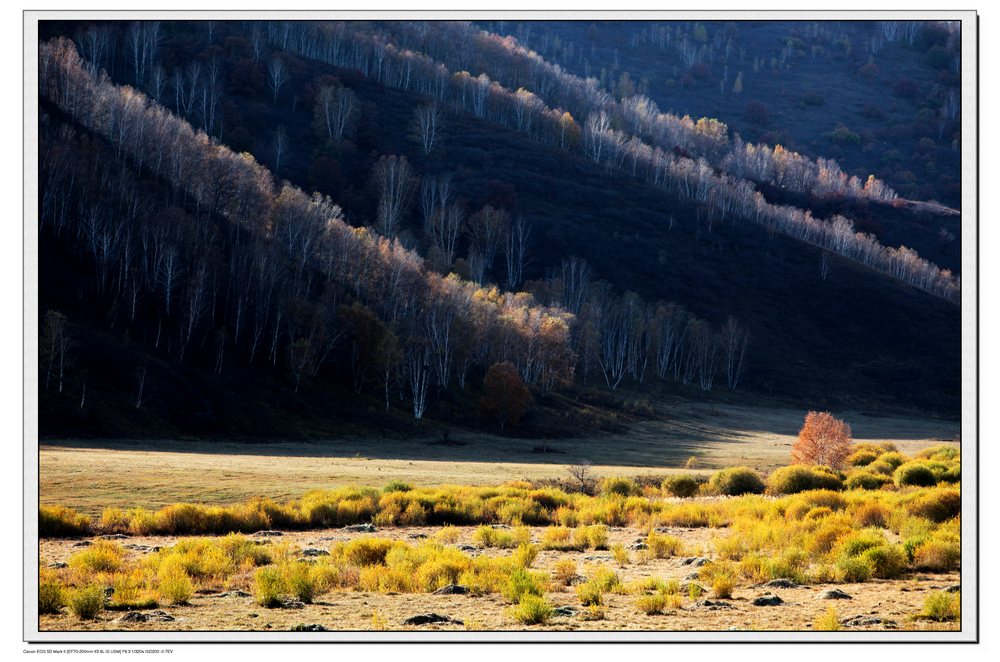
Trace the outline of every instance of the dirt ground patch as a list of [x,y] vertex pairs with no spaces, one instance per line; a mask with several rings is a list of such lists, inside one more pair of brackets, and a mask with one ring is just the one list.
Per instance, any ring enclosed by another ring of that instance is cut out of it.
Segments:
[[[528,628],[509,616],[510,605],[500,596],[371,593],[351,590],[333,591],[317,597],[314,603],[297,608],[267,609],[256,604],[252,597],[233,595],[232,590],[250,590],[250,585],[231,587],[227,596],[221,588],[194,596],[189,605],[161,607],[174,621],[123,622],[124,612],[104,612],[94,621],[81,621],[67,614],[41,616],[39,626],[42,631],[102,630],[107,631],[288,631],[299,625],[316,624],[335,631],[404,630],[561,630],[584,631],[617,630],[649,631],[679,630],[698,631],[763,630],[810,631],[832,605],[841,620],[857,617],[884,619],[880,624],[842,627],[842,631],[958,629],[959,623],[934,623],[915,619],[928,593],[960,582],[959,572],[936,574],[915,573],[898,580],[880,580],[860,584],[814,585],[791,588],[765,588],[738,584],[731,600],[715,600],[709,593],[695,601],[685,593],[681,608],[650,617],[637,609],[635,595],[607,594],[604,619],[591,621],[572,587],[559,587],[544,596],[555,607],[571,607],[576,613],[557,616],[547,624]],[[551,570],[558,559],[571,558],[583,574],[597,563],[614,567],[624,582],[653,577],[683,581],[696,570],[681,557],[652,560],[617,567],[610,551],[541,551],[533,566],[537,569]],[[300,548],[329,546],[364,535],[339,529],[288,533],[272,539]],[[673,529],[668,532],[683,539],[688,551],[707,555],[714,537],[726,534],[726,529]],[[40,544],[41,565],[63,562],[76,550],[76,540],[43,540]],[[431,527],[383,529],[376,534],[414,544],[437,531]],[[121,540],[135,557],[149,552],[140,547],[170,546],[177,540],[170,537],[136,537]],[[407,627],[402,621],[411,616],[430,612],[461,622]],[[610,528],[609,543],[628,545],[643,537],[644,532],[627,528]],[[768,591],[780,596],[784,603],[777,606],[753,606],[752,599]],[[828,588],[838,588],[853,597],[849,600],[824,600],[817,597]],[[454,545],[471,545],[474,528],[465,527]],[[475,550],[467,553],[496,555],[510,553],[500,550]],[[534,542],[540,540],[542,529],[532,529]],[[723,606],[698,604],[706,598]]]

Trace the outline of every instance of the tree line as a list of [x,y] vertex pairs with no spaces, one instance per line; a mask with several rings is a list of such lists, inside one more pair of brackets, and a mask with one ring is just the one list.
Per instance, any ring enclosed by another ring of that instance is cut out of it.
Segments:
[[[864,184],[841,171],[834,161],[823,159],[814,162],[787,150],[729,140],[727,126],[715,120],[679,118],[656,112],[654,103],[634,99],[618,103],[605,92],[532,55],[525,55],[515,40],[448,23],[423,24],[411,22],[369,24],[355,23],[290,24],[285,42],[294,53],[341,67],[355,69],[385,85],[420,92],[454,109],[524,132],[535,140],[580,152],[610,172],[636,176],[677,195],[701,203],[710,211],[709,220],[748,220],[841,255],[952,302],[960,301],[960,279],[946,269],[941,269],[907,247],[884,247],[873,234],[854,231],[851,220],[839,215],[826,222],[799,207],[769,203],[753,184],[754,177],[794,190],[844,194],[845,187],[869,198],[892,200],[895,194],[872,175]],[[518,83],[535,84],[538,94],[519,86],[515,92],[483,73],[474,77],[465,70],[454,73],[427,53],[439,54],[462,65],[479,64]],[[546,96],[582,109],[586,120],[581,126],[569,112],[545,104]]]

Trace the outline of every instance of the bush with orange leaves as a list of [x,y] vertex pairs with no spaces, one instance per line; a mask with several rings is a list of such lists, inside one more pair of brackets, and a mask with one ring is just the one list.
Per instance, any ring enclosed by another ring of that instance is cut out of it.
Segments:
[[488,370],[484,380],[485,393],[479,404],[479,414],[483,419],[498,422],[502,431],[508,425],[513,427],[518,425],[533,403],[533,397],[521,378],[515,366],[509,361],[493,364]]
[[795,464],[806,464],[823,465],[838,469],[843,466],[852,449],[851,429],[846,423],[834,417],[828,412],[809,411],[806,417],[797,441],[792,448],[792,459]]

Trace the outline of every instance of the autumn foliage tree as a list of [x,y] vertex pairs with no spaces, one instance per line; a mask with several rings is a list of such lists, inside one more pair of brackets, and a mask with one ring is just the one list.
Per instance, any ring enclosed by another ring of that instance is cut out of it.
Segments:
[[792,448],[792,459],[794,463],[823,465],[835,468],[841,468],[851,451],[852,440],[851,430],[848,424],[834,417],[828,412],[809,411],[806,416],[797,441]]
[[521,378],[516,367],[508,361],[491,365],[486,374],[484,381],[485,393],[479,404],[479,413],[483,419],[498,422],[502,431],[508,425],[517,426],[530,408],[533,402],[533,397]]

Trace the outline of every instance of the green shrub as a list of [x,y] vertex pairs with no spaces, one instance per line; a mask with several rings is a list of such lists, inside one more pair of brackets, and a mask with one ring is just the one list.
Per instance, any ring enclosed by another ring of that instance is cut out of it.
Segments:
[[895,469],[906,462],[905,456],[895,451],[888,451],[883,454],[874,462],[870,464],[867,468],[874,472],[888,475],[892,475]]
[[158,572],[158,585],[160,594],[172,604],[186,604],[194,594],[194,585],[191,579],[178,560],[177,562],[169,562],[162,564]]
[[923,610],[920,616],[935,621],[951,621],[960,619],[960,593],[949,593],[941,591],[929,594],[925,599]]
[[854,557],[859,556],[867,550],[873,548],[886,545],[887,541],[881,531],[874,529],[866,529],[851,534],[842,541],[840,549],[841,555],[847,557]]
[[99,540],[84,549],[70,556],[67,564],[72,568],[92,573],[113,572],[119,570],[123,563],[124,551],[122,547],[116,543],[104,540]]
[[42,538],[65,537],[85,536],[91,533],[91,519],[64,506],[40,506],[39,511],[39,528],[38,535]]
[[877,490],[893,483],[892,478],[886,474],[874,472],[869,469],[863,469],[850,472],[845,480],[844,485],[848,490],[862,489],[867,490]]
[[387,539],[372,537],[365,537],[350,541],[343,549],[343,554],[346,561],[352,564],[360,566],[367,566],[383,564],[387,554],[394,545],[394,541]]
[[961,452],[959,447],[953,445],[943,444],[939,444],[925,449],[916,454],[916,458],[938,461],[948,462],[960,459]]
[[520,599],[516,606],[511,609],[511,615],[519,622],[527,625],[542,624],[548,621],[554,613],[553,609],[545,599],[537,595],[529,594],[525,594]]
[[960,514],[961,510],[961,496],[958,490],[951,488],[942,488],[929,491],[909,503],[907,507],[911,514],[939,523],[944,522]]
[[284,583],[281,571],[277,568],[272,566],[267,566],[258,569],[255,575],[254,580],[253,594],[256,601],[259,605],[266,607],[276,607],[281,605],[281,597],[284,592]]
[[637,600],[637,606],[640,611],[648,615],[654,615],[663,613],[667,603],[667,596],[661,592],[650,595],[646,595],[640,596]]
[[395,480],[386,484],[383,488],[383,493],[388,493],[399,492],[403,493],[411,491],[413,489],[412,485],[402,481]]
[[70,592],[67,599],[67,604],[71,613],[81,620],[90,620],[95,618],[103,610],[106,598],[104,588],[98,584],[89,584],[91,585],[76,589]]
[[305,563],[297,562],[288,564],[284,569],[284,584],[287,591],[303,603],[310,604],[318,592],[318,586],[315,574],[311,565]]
[[661,489],[674,497],[687,498],[694,496],[697,492],[699,488],[699,483],[694,477],[687,475],[678,475],[669,477],[663,481]]
[[539,576],[524,568],[516,568],[509,576],[501,591],[502,596],[512,603],[516,604],[520,602],[523,596],[528,595],[540,596],[544,594],[544,588],[540,580]]
[[603,480],[601,484],[601,492],[606,495],[629,496],[636,495],[641,492],[637,484],[631,479],[624,477],[610,477]]
[[583,606],[599,606],[603,605],[603,597],[604,591],[600,582],[589,580],[577,586],[577,595],[580,601]]
[[735,496],[745,494],[760,494],[764,492],[765,484],[758,474],[748,467],[731,467],[719,471],[712,475],[709,483],[720,495]]
[[886,450],[876,445],[867,443],[858,443],[853,446],[853,451],[848,457],[846,461],[848,465],[858,467],[866,466],[872,463],[880,456],[886,452]]
[[793,494],[805,491],[822,489],[833,490],[843,490],[843,484],[840,478],[830,470],[824,467],[812,467],[804,465],[793,465],[780,468],[771,473],[767,480],[766,489],[768,494]]
[[676,537],[651,531],[646,540],[648,551],[651,557],[660,559],[672,557],[678,555],[683,547],[682,540]]
[[851,583],[861,583],[866,581],[871,578],[873,571],[870,561],[864,558],[858,557],[840,557],[837,562],[838,574],[842,582]]
[[583,549],[604,550],[608,548],[608,543],[607,526],[600,524],[582,526],[577,528],[574,533],[574,544],[577,549]]
[[66,604],[66,593],[62,584],[55,577],[40,579],[38,590],[38,598],[39,614],[53,614],[58,613]]
[[882,579],[892,579],[901,575],[906,568],[908,559],[906,554],[901,545],[884,545],[867,549],[861,554],[861,558],[869,563],[872,568],[872,576]]
[[480,547],[487,548],[498,548],[507,549],[515,547],[516,543],[515,539],[512,533],[506,530],[494,528],[488,525],[478,526],[473,535],[473,543]]
[[931,467],[924,461],[911,461],[899,466],[893,473],[893,479],[896,485],[900,487],[909,486],[932,486],[936,485],[938,481]]

